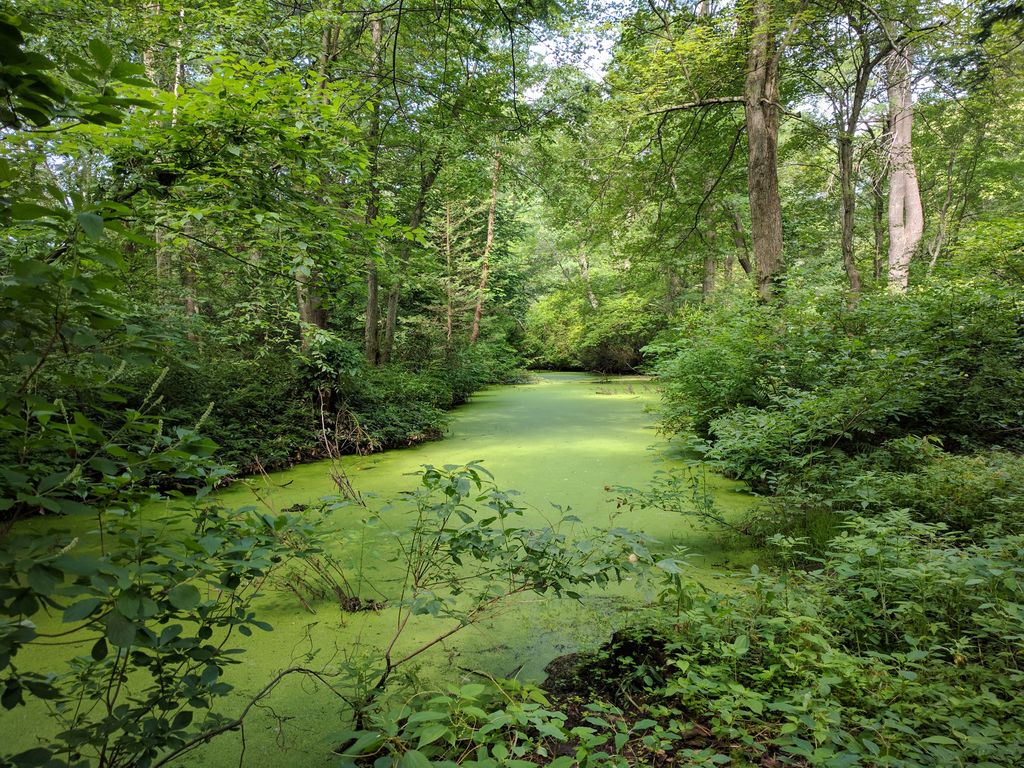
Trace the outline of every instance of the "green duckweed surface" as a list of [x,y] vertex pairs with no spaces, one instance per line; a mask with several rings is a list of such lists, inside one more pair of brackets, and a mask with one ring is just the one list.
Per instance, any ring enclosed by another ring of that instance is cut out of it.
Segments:
[[[500,488],[520,490],[527,526],[558,518],[557,504],[583,520],[579,533],[589,527],[614,525],[641,531],[656,539],[659,551],[685,546],[697,577],[721,589],[749,568],[754,554],[695,528],[691,519],[653,510],[619,511],[606,485],[644,486],[657,471],[680,466],[681,459],[656,431],[655,416],[648,411],[658,401],[655,387],[642,377],[600,378],[584,374],[544,373],[529,384],[491,388],[475,395],[470,403],[457,411],[443,441],[362,457],[347,457],[341,462],[354,487],[376,508],[418,482],[414,475],[424,465],[462,464],[481,459]],[[433,647],[402,671],[414,690],[431,690],[445,683],[469,680],[481,673],[541,682],[545,666],[557,656],[598,645],[650,599],[649,590],[629,582],[601,591],[592,591],[581,601],[529,595]],[[269,588],[261,599],[260,613],[275,631],[240,640],[249,645],[242,663],[231,670],[228,679],[237,690],[222,712],[231,716],[277,672],[292,665],[331,671],[363,656],[379,655],[395,625],[395,609],[346,614],[328,600],[305,607],[284,589]],[[294,766],[320,763],[344,726],[345,703],[324,684],[294,675],[280,684],[246,721],[244,744],[238,734],[227,734],[182,758],[179,764],[201,766]],[[225,506],[266,505],[277,511],[336,493],[329,463],[320,462],[241,482],[217,494]],[[390,596],[400,574],[387,562],[379,542],[364,539],[363,510],[351,507],[335,513],[333,521],[339,543],[338,554],[365,598]],[[45,734],[46,720],[41,709],[24,708],[0,715],[0,731],[20,741]],[[450,628],[452,620],[418,617],[396,646],[399,652],[416,648]],[[734,515],[752,502],[731,483],[716,477],[711,482],[718,507]],[[34,649],[40,662],[56,666],[69,654],[89,651],[62,646]],[[382,515],[400,526],[400,510]],[[71,523],[87,531],[90,521]]]

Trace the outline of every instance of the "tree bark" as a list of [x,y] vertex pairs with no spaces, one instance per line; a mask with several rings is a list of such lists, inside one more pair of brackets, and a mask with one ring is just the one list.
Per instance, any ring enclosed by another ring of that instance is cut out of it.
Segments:
[[599,307],[599,303],[593,291],[590,277],[589,266],[589,261],[585,249],[580,248],[577,254],[577,262],[579,266],[580,274],[584,284],[590,306],[596,311]]
[[[374,253],[370,253],[365,263],[367,274],[367,298],[364,329],[364,355],[368,364],[375,367],[379,361],[379,344],[378,333],[379,319],[378,292],[379,288],[377,266]],[[368,170],[370,187],[365,217],[365,222],[368,228],[372,226],[378,214],[379,192],[379,153],[380,115],[381,111],[379,97],[374,95],[369,126],[367,132],[367,140],[372,152]],[[372,74],[375,75],[379,69],[382,50],[382,20],[375,16],[370,23],[373,49]],[[376,77],[373,76],[373,87],[377,86]]]
[[486,239],[481,264],[481,274],[470,339],[471,344],[476,344],[479,336],[486,290],[489,276],[490,266],[489,258],[494,238],[495,220],[499,177],[500,173],[500,149],[496,151],[492,177],[492,183],[488,215]]
[[[401,245],[395,278],[388,293],[383,344],[380,351],[380,361],[385,364],[391,360],[397,323],[398,310],[402,287],[402,277],[408,265],[412,244],[406,240]],[[429,168],[421,176],[419,191],[409,221],[410,228],[415,229],[421,225],[426,208],[427,197],[442,168],[442,155],[439,150],[435,155]]]
[[913,111],[911,89],[912,58],[909,45],[904,45],[890,53],[887,59],[887,83],[890,131],[889,172],[890,176],[888,210],[889,231],[888,284],[891,291],[904,294],[908,289],[910,263],[923,235],[923,212],[917,176],[912,153],[912,131]]
[[[705,231],[704,235],[706,250],[703,263],[702,298],[704,302],[708,302],[715,288],[716,271],[717,267],[716,234],[715,220],[712,206],[706,204],[705,221]],[[707,177],[704,183],[705,201],[710,194],[714,186],[714,178]]]
[[446,341],[449,349],[452,345],[454,326],[454,282],[452,248],[452,229],[451,206],[450,200],[445,202],[445,231],[444,246],[446,273],[445,289],[446,299],[446,318],[445,327]]
[[749,275],[752,271],[752,267],[749,260],[749,251],[745,233],[744,225],[739,211],[735,208],[730,206],[732,236],[737,260],[746,274]]
[[771,0],[753,0],[750,35],[744,91],[744,105],[748,146],[748,188],[757,288],[760,297],[766,301],[772,297],[775,281],[783,266],[783,245],[781,207],[777,170],[777,152],[779,121],[779,90],[778,81],[779,51],[773,26]]
[[886,212],[886,198],[885,194],[883,172],[879,170],[879,174],[871,179],[872,189],[872,218],[874,242],[873,271],[873,277],[877,281],[882,279],[885,255],[887,251],[885,242],[886,234],[885,216]]

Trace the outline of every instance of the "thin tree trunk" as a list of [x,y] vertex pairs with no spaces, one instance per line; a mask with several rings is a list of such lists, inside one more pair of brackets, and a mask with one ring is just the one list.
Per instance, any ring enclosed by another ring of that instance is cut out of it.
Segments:
[[889,171],[890,175],[888,217],[889,231],[888,281],[890,290],[904,294],[908,288],[910,263],[923,235],[923,210],[912,152],[912,129],[913,113],[911,89],[911,52],[907,45],[890,53],[887,59],[887,82],[890,130]]
[[953,197],[954,179],[953,175],[957,154],[955,148],[951,152],[947,168],[947,182],[946,193],[940,210],[936,235],[929,244],[928,249],[930,256],[928,268],[929,273],[935,268],[944,245],[947,232],[949,213]]
[[590,277],[589,266],[589,261],[585,249],[580,248],[577,254],[577,261],[582,279],[584,284],[590,306],[596,311],[599,307],[599,303],[593,291]]
[[488,215],[486,239],[482,259],[480,280],[470,339],[471,344],[476,344],[479,336],[485,296],[489,276],[490,264],[489,260],[491,249],[493,245],[498,187],[500,171],[500,149],[495,153],[490,200]]
[[173,90],[174,100],[172,108],[172,126],[176,125],[178,110],[178,101],[183,91],[185,78],[184,57],[184,51],[185,7],[183,6],[179,11],[179,37],[177,43],[177,48],[175,58],[175,68],[173,82]]
[[446,296],[446,316],[445,331],[447,344],[450,349],[453,338],[454,314],[454,284],[452,250],[452,230],[451,207],[450,201],[445,202],[445,238],[444,245],[446,272],[445,292]]
[[871,178],[873,203],[872,208],[872,220],[874,240],[873,271],[873,276],[876,281],[881,281],[883,274],[883,267],[887,250],[885,241],[886,233],[885,217],[886,209],[886,201],[884,185],[884,174],[880,171],[877,176]]
[[765,300],[772,298],[775,280],[783,267],[781,202],[778,188],[777,155],[779,120],[779,95],[778,78],[779,52],[773,27],[771,0],[753,0],[751,29],[744,89],[744,104],[748,145],[748,191],[758,294]]
[[749,252],[744,225],[740,212],[736,208],[729,206],[733,242],[737,260],[746,274],[751,274],[752,268],[749,259]]
[[[378,293],[379,285],[375,255],[370,253],[365,263],[367,274],[367,298],[364,329],[364,353],[366,361],[374,367],[379,361],[379,345],[378,332],[379,320]],[[367,133],[367,140],[372,152],[368,170],[370,187],[365,218],[366,226],[371,227],[378,214],[379,185],[379,155],[380,115],[381,111],[379,97],[374,95],[369,127]],[[376,75],[379,68],[382,51],[382,23],[380,17],[374,17],[370,23],[373,48],[372,77],[372,87],[378,87]]]
[[[717,263],[717,249],[715,220],[712,207],[708,204],[705,215],[705,239],[706,251],[703,263],[702,298],[704,302],[708,301],[715,288],[715,283]],[[704,183],[704,191],[705,197],[710,194],[714,184],[714,179],[707,177]]]
[[[385,364],[391,360],[397,323],[398,311],[402,288],[402,279],[408,265],[412,243],[406,240],[402,243],[399,251],[398,266],[394,280],[388,292],[384,337],[380,353],[380,361]],[[410,228],[415,229],[419,227],[425,214],[428,195],[437,179],[442,167],[442,154],[439,150],[435,155],[429,168],[422,174],[418,193],[409,222]]]
[[667,270],[667,275],[666,298],[665,303],[666,315],[671,318],[675,313],[681,288],[679,276],[677,271],[673,264],[669,264]]
[[[147,40],[147,43],[142,53],[144,71],[147,79],[154,84],[157,88],[161,88],[155,52],[151,44],[151,40]],[[160,2],[152,2],[147,5],[147,9],[151,17],[159,19],[162,10]]]

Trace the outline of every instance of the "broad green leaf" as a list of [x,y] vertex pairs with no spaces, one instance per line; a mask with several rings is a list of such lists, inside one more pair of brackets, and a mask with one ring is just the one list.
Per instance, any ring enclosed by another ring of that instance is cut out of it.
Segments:
[[78,213],[76,218],[82,229],[90,239],[97,240],[102,237],[104,226],[103,218],[97,214],[92,212]]
[[201,595],[198,589],[194,586],[190,584],[179,584],[168,591],[168,599],[173,606],[181,610],[191,610],[197,607],[201,601]]

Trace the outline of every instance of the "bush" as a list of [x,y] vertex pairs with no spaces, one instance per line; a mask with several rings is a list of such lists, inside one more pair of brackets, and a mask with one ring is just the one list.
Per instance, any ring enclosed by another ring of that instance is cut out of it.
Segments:
[[964,282],[924,287],[906,296],[876,295],[865,297],[855,309],[847,310],[842,303],[799,292],[782,306],[756,305],[742,298],[685,315],[680,338],[652,346],[664,386],[665,428],[673,432],[691,428],[715,442],[714,454],[728,472],[764,491],[776,490],[817,464],[837,465],[846,459],[874,451],[882,444],[897,438],[934,436],[950,449],[963,450],[987,446],[1021,446],[1024,415],[1024,341],[1020,329],[1021,307],[1013,294],[994,286]]

